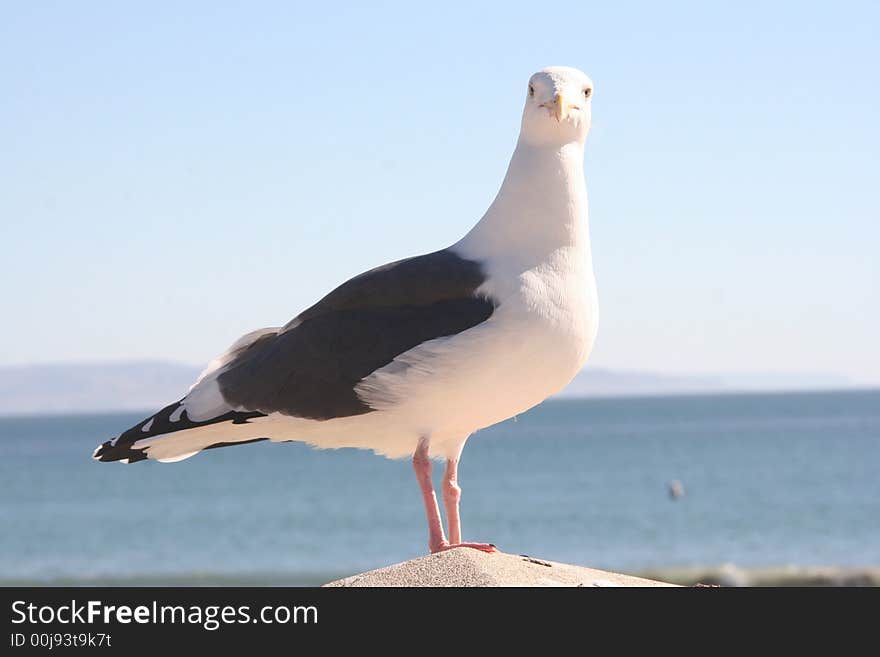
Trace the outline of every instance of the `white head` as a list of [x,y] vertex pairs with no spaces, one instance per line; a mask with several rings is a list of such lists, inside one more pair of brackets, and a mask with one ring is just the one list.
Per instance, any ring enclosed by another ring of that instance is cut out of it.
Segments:
[[526,102],[523,114],[520,139],[532,145],[560,146],[571,142],[584,143],[591,124],[591,104],[593,93],[593,82],[582,72],[576,68],[555,66],[545,68],[531,76],[528,84]]

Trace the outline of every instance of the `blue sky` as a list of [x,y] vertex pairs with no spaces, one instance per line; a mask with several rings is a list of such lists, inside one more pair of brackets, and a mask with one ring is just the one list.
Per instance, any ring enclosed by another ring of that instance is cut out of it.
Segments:
[[496,193],[516,138],[527,78],[542,65],[563,64],[583,68],[596,82],[593,127],[586,160],[594,254],[602,311],[599,339],[591,361],[596,366],[672,372],[831,372],[865,383],[880,384],[878,268],[880,205],[878,195],[880,8],[876,2],[610,3],[606,2],[389,4],[199,3],[5,3],[0,22],[0,239],[5,248],[0,264],[5,310],[0,336],[0,364],[150,358],[204,363],[246,330],[283,323],[349,276],[382,262],[447,246],[477,221]]

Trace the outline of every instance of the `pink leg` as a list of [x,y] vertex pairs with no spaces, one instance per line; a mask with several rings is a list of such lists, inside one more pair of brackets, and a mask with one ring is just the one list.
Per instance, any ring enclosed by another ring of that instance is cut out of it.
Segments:
[[457,547],[468,547],[490,552],[498,551],[494,545],[479,543],[461,543],[459,508],[460,489],[457,483],[457,460],[447,462],[447,471],[444,480],[444,498],[450,530],[451,541],[447,541],[444,533],[438,504],[432,482],[432,463],[428,454],[429,440],[422,438],[413,457],[413,465],[422,494],[426,512],[429,530],[429,550],[434,553]]
[[442,486],[443,486],[443,494],[447,523],[449,530],[449,539],[451,543],[461,543],[461,531],[459,507],[461,493],[461,489],[457,480],[457,473],[458,459],[448,459],[447,464]]
[[413,458],[413,466],[422,494],[427,517],[429,532],[429,548],[432,553],[442,550],[444,545],[448,545],[444,532],[441,520],[440,513],[431,477],[432,469],[432,463],[428,454],[429,440],[422,438],[419,443]]

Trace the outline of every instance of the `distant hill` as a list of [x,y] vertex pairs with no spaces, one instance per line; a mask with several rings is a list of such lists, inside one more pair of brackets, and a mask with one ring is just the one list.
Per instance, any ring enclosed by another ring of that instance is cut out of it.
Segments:
[[721,393],[834,389],[852,387],[852,382],[845,377],[829,374],[815,373],[799,374],[775,373],[682,375],[632,371],[621,371],[587,367],[558,395],[562,397],[651,396],[660,395],[704,394]]
[[[152,361],[140,362],[56,364],[0,367],[0,415],[80,413],[156,409],[183,396],[198,376],[201,368],[193,365]],[[846,378],[829,375],[775,375],[762,374],[746,375],[675,375],[628,371],[618,371],[587,367],[559,396],[564,398],[715,393],[746,391],[824,389],[850,387]]]
[[199,367],[183,364],[152,361],[139,362],[105,363],[55,364],[0,367],[0,414],[51,414],[154,409],[182,397],[196,379],[201,371]]

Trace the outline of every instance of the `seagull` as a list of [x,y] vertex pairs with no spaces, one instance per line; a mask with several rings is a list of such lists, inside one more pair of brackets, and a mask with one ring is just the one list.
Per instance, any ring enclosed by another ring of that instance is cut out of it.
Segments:
[[[583,169],[584,145],[590,128],[593,82],[581,71],[568,67],[547,67],[530,76],[519,137],[500,190],[485,214],[462,239],[447,248],[377,267],[348,280],[283,326],[259,329],[245,335],[206,367],[185,396],[96,448],[92,457],[101,462],[180,461],[205,450],[266,440],[277,442],[300,441],[319,448],[362,448],[390,458],[411,457],[425,507],[431,553],[462,546],[494,553],[493,543],[461,542],[459,463],[464,444],[474,432],[524,412],[565,387],[586,363],[597,333],[598,307],[588,228],[587,194]],[[432,480],[433,460],[446,460],[442,488],[448,531],[446,536]]]

